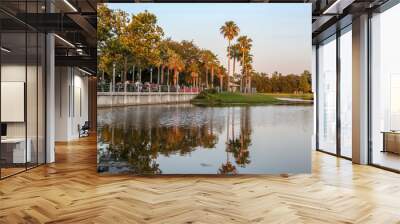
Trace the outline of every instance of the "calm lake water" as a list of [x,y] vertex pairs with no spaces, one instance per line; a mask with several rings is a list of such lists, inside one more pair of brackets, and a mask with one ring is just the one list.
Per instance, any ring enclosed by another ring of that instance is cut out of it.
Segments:
[[313,126],[313,106],[289,106],[285,105],[238,107],[199,107],[188,104],[156,105],[112,108],[98,110],[98,171],[106,173],[160,174],[269,174],[292,173],[311,173],[311,138]]

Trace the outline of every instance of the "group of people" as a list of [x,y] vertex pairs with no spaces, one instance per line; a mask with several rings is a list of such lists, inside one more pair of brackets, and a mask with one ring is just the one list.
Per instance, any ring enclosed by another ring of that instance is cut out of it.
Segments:
[[161,85],[153,83],[147,82],[141,82],[138,80],[135,81],[137,82],[133,82],[128,80],[123,84],[122,82],[116,83],[116,86],[122,86],[120,87],[125,88],[123,85],[126,85],[126,88],[132,90],[131,89],[130,86],[132,86],[134,91],[141,92],[146,91],[146,92],[150,90],[151,91],[158,90],[160,86]]

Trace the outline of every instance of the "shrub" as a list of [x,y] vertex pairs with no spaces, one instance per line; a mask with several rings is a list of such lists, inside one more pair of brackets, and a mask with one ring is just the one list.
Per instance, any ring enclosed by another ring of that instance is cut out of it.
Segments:
[[217,94],[217,90],[215,89],[206,89],[204,90],[197,95],[196,99],[210,99],[212,94]]

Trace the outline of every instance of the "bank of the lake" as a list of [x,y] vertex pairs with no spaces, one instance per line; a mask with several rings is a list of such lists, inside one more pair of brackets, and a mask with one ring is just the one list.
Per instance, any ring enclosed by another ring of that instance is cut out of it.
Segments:
[[220,93],[216,93],[202,92],[191,101],[192,104],[202,106],[219,106],[242,105],[270,105],[293,104],[313,104],[312,94],[277,94],[261,93],[249,94],[226,92]]

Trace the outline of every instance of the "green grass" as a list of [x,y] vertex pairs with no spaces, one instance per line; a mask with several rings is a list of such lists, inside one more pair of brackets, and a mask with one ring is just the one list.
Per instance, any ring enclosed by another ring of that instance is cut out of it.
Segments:
[[238,105],[259,104],[275,104],[281,101],[273,97],[268,95],[262,94],[249,94],[233,93],[229,93],[217,93],[213,94],[209,93],[202,93],[197,96],[192,102],[193,104],[198,105]]
[[300,94],[286,93],[264,93],[262,94],[267,95],[273,97],[293,98],[298,99],[309,100],[313,100],[313,94],[311,93]]
[[191,103],[196,105],[213,106],[245,105],[251,105],[264,104],[262,105],[271,104],[300,104],[296,102],[290,102],[277,99],[277,97],[296,98],[306,99],[310,99],[310,95],[312,100],[312,95],[303,94],[269,94],[261,93],[251,94],[233,93],[229,92],[217,93],[201,92],[196,98],[191,101]]

